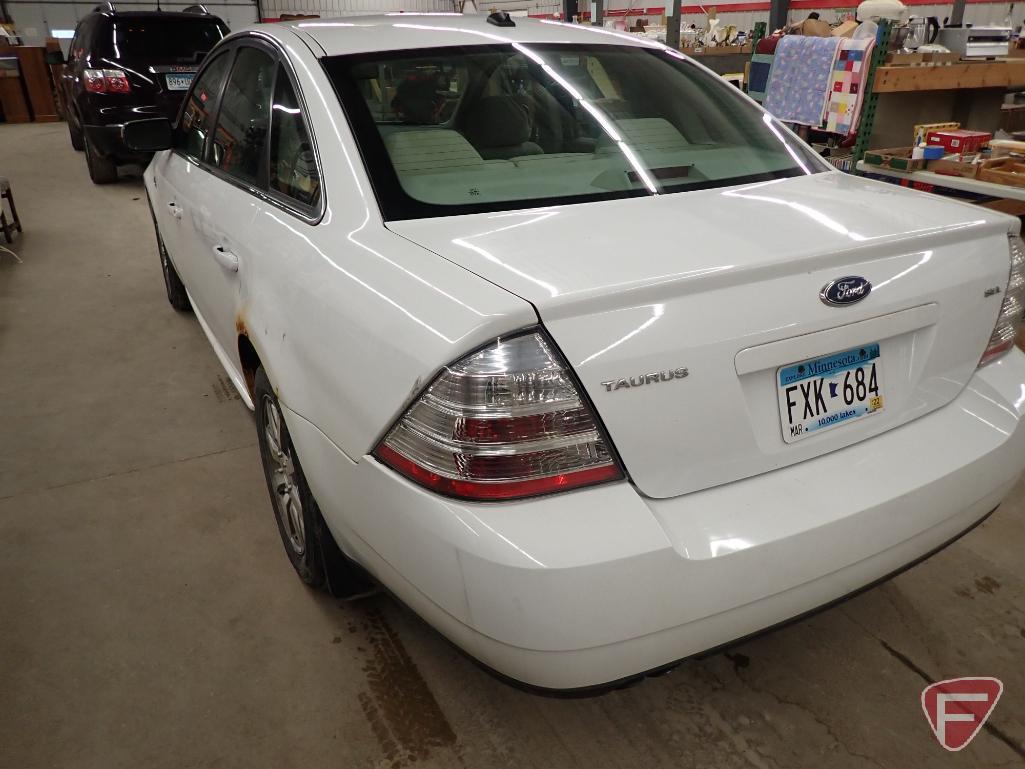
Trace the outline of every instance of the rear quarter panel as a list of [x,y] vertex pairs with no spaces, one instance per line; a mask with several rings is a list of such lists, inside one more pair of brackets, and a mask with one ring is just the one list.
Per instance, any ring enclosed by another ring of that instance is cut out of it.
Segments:
[[242,292],[236,327],[254,346],[281,400],[292,410],[314,424],[351,458],[358,459],[367,453],[413,397],[442,366],[500,334],[536,323],[536,316],[530,304],[385,229],[340,106],[321,67],[304,42],[285,29],[275,33],[283,42],[298,74],[320,159],[326,204],[322,219],[314,224],[270,204],[259,204],[253,234],[264,246],[241,266]]

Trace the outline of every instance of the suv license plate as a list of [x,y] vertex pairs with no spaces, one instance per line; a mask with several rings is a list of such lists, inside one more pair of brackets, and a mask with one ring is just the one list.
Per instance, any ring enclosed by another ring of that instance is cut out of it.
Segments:
[[188,90],[194,76],[191,72],[186,74],[168,74],[165,76],[168,90],[177,91]]
[[783,440],[787,443],[793,443],[817,433],[847,424],[881,411],[884,403],[880,350],[878,342],[821,357],[783,366],[777,370],[777,391]]

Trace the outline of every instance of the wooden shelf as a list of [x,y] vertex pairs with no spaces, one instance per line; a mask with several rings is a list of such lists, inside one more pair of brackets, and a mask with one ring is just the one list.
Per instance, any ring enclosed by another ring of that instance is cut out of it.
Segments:
[[907,66],[882,66],[877,69],[873,88],[878,93],[968,89],[1025,87],[1025,59],[1000,59],[994,61],[963,63],[947,65]]

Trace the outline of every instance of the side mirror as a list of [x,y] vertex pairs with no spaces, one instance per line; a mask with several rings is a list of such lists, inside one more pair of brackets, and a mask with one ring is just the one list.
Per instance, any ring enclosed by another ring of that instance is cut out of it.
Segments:
[[168,149],[172,146],[172,127],[170,121],[162,117],[129,122],[124,125],[122,131],[124,143],[130,150],[138,152],[153,152]]

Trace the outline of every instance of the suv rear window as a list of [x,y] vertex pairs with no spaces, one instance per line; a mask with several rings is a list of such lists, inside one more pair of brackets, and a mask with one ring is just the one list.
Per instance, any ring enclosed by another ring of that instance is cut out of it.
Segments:
[[111,20],[109,32],[102,37],[109,42],[110,47],[105,53],[107,57],[115,59],[140,59],[172,63],[199,63],[203,58],[227,33],[226,28],[217,20],[206,18],[169,18],[147,17],[141,18],[119,17]]

